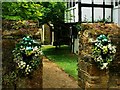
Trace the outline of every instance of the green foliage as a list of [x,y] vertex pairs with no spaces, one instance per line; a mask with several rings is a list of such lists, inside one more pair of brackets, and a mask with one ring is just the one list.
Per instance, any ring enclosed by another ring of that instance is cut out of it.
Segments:
[[[65,2],[3,2],[2,7],[2,12],[3,10],[2,17],[3,19],[10,20],[35,20],[39,21],[39,25],[42,25],[46,23],[52,30],[52,27],[50,23],[49,23],[50,21],[53,25],[55,30],[59,30],[58,28],[61,26],[63,26],[64,18],[65,6]],[[20,27],[18,26],[14,28],[18,28],[17,27],[19,28]]]
[[2,12],[3,10],[2,16],[3,14],[2,18],[4,19],[11,20],[31,20],[35,19],[36,20],[40,20],[41,23],[48,23],[50,21],[53,23],[60,21],[64,21],[64,17],[65,3],[63,2],[3,2],[2,5]]
[[81,29],[81,25],[82,24],[78,23],[75,25],[74,26],[77,30],[78,31],[82,30]]
[[99,36],[98,36],[95,42],[93,49],[93,54],[92,52],[93,56],[94,59],[96,63],[97,62],[98,65],[100,69],[107,69],[109,65],[113,60],[114,56],[116,52],[116,47],[112,45],[108,37],[107,37],[103,34]]
[[64,15],[65,7],[65,3],[63,2],[43,2],[39,5],[43,5],[42,6],[41,12],[43,13],[42,19],[42,22],[45,23],[51,21],[54,25],[57,21],[57,23],[65,21],[64,20]]
[[21,20],[14,23],[13,24],[12,28],[14,29],[27,28],[29,27],[29,22],[25,20],[21,21]]
[[12,60],[16,63],[16,67],[20,76],[23,75],[28,75],[34,71],[32,70],[34,70],[38,67],[40,60],[39,62],[40,58],[39,58],[42,53],[40,49],[40,45],[31,38],[29,37],[31,36],[26,36],[28,37],[24,37],[16,46],[14,51],[13,49],[13,53],[14,59]]
[[12,20],[23,20],[28,19],[26,20],[30,19],[29,20],[35,19],[39,19],[40,17],[41,15],[42,17],[42,13],[40,12],[41,8],[40,4],[38,4],[34,2],[3,2],[2,5],[2,9],[3,13],[2,14],[3,16],[2,17],[3,19]]
[[105,19],[101,19],[101,18],[95,21],[96,22],[105,23],[110,22],[110,15],[109,17]]

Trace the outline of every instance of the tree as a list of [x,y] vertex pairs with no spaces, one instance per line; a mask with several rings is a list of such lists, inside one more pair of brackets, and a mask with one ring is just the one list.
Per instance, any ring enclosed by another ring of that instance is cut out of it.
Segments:
[[41,11],[43,14],[42,18],[44,22],[45,21],[47,22],[51,21],[53,24],[57,22],[63,22],[64,20],[64,15],[65,7],[65,3],[63,2],[44,2],[40,4],[43,6],[43,7]]
[[55,32],[58,33],[59,36],[59,31],[60,31],[62,26],[64,26],[64,13],[66,8],[65,6],[65,2],[3,2],[2,9],[3,13],[2,14],[3,16],[2,17],[3,19],[12,20],[39,20],[39,24],[41,25],[46,23],[51,29],[52,31],[52,27],[50,23],[48,22],[51,22],[53,24]]
[[50,21],[53,23],[64,21],[64,15],[65,7],[65,3],[63,2],[3,2],[2,5],[2,17],[3,19],[14,20],[24,20],[28,19],[29,20],[34,19],[32,20],[36,19],[40,21],[42,23],[48,23]]
[[42,14],[40,11],[41,9],[39,8],[41,8],[40,4],[38,4],[34,2],[3,2],[2,5],[2,17],[3,19],[12,20],[27,20],[25,19],[29,20],[28,19],[32,20],[33,18],[33,20],[36,19],[41,19],[39,18],[43,15]]

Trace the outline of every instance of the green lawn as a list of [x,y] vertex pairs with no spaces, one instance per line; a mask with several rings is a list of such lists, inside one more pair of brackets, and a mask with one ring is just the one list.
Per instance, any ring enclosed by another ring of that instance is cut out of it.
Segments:
[[48,59],[54,62],[67,73],[71,76],[75,78],[77,81],[77,74],[78,76],[77,67],[77,55],[71,54],[70,52],[70,48],[69,47],[64,45],[57,49],[53,46],[49,45],[45,45],[47,46],[42,46],[42,48],[44,55],[48,58],[50,58]]

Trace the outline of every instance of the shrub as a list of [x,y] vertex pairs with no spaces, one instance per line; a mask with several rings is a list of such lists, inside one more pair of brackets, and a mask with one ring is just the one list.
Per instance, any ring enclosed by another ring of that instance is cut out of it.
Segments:
[[13,60],[16,64],[16,68],[20,76],[23,75],[21,76],[25,75],[24,76],[31,74],[39,65],[40,63],[39,59],[40,61],[40,55],[42,55],[41,46],[38,42],[35,42],[30,36],[26,36],[28,37],[24,37],[18,44],[16,44],[15,50],[14,48],[13,53],[14,58]]
[[92,55],[93,53],[93,57],[95,61],[98,65],[100,68],[101,69],[107,69],[109,64],[112,62],[116,52],[116,47],[111,44],[111,42],[108,37],[107,37],[103,34],[99,36],[98,36],[94,44],[93,51]]

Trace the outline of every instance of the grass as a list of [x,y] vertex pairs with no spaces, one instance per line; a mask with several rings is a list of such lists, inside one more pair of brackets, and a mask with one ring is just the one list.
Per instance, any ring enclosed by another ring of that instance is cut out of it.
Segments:
[[77,55],[70,53],[70,48],[68,46],[64,45],[57,49],[53,46],[49,45],[45,45],[47,46],[42,46],[42,49],[44,54],[47,58],[53,62],[54,62],[67,73],[71,76],[75,78],[77,80],[78,73],[77,68]]

